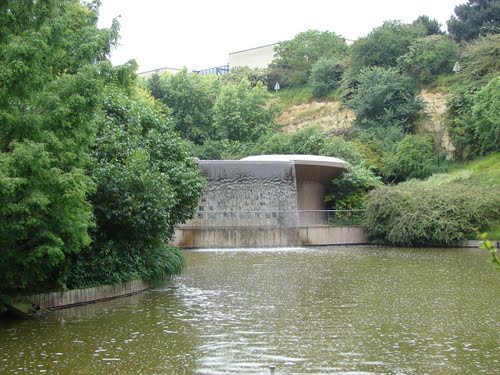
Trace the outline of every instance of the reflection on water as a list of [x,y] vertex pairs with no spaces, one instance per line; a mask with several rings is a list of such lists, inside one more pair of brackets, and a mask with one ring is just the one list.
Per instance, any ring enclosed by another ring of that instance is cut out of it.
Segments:
[[[500,284],[500,276],[487,261],[487,255],[479,250],[441,249],[407,249],[368,247],[208,250],[187,252],[188,266],[186,273],[163,288],[130,297],[58,311],[47,317],[31,321],[0,321],[0,373],[100,374],[105,373],[138,374],[332,374],[338,373],[373,374],[492,374],[500,371],[498,312],[500,308],[497,291]],[[268,366],[277,366],[273,372]]]

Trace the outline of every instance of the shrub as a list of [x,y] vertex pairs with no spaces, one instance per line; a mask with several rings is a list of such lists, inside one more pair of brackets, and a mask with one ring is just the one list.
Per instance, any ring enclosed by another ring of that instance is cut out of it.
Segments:
[[368,237],[371,241],[384,244],[408,246],[432,244],[448,244],[453,241],[476,237],[476,230],[484,231],[500,220],[500,211],[494,208],[500,206],[500,196],[498,192],[498,185],[477,184],[471,177],[471,173],[464,172],[452,175],[436,175],[425,181],[412,180],[395,186],[385,186],[374,190],[368,194],[366,204],[366,229]]
[[394,68],[387,69],[378,67],[362,69],[358,77],[359,83],[352,98],[348,100],[348,104],[354,111],[356,115],[355,125],[364,128],[398,126],[408,132],[413,131],[413,123],[423,105],[421,101],[415,96],[416,88],[414,83],[409,77],[402,75]]
[[449,38],[441,35],[433,35],[423,38],[417,39],[411,44],[407,53],[398,58],[397,64],[400,69],[409,76],[423,83],[429,83],[436,79],[439,74],[451,74],[453,69],[454,64],[458,61],[459,55],[458,45]]
[[427,30],[425,26],[419,23],[414,25],[408,24],[404,24],[398,21],[386,21],[380,26],[372,30],[368,36],[359,39],[354,42],[351,48],[351,67],[355,72],[359,72],[361,68],[377,66],[382,67],[395,67],[398,58],[407,52],[408,48],[413,41],[427,35]]
[[325,96],[340,86],[341,77],[344,70],[344,66],[338,59],[330,58],[321,58],[312,66],[310,78],[309,80],[312,88],[312,92],[315,97],[321,97]]
[[477,140],[476,149],[476,155],[485,155],[491,152],[500,150],[500,109],[499,105],[500,101],[500,76],[495,77],[475,95],[472,110],[472,115],[471,119],[474,125]]
[[270,64],[270,76],[269,83],[272,89],[277,80],[283,88],[288,85],[292,87],[301,86],[307,83],[313,64],[322,57],[330,58],[344,56],[349,48],[344,39],[333,32],[326,31],[322,32],[315,30],[310,30],[297,34],[292,40],[282,41],[275,47],[276,57],[274,61]]
[[427,136],[408,135],[397,144],[395,152],[388,154],[384,160],[381,171],[387,181],[396,182],[401,182],[410,179],[421,179],[426,178],[433,174],[437,168],[437,156],[433,149],[433,141],[431,137]]

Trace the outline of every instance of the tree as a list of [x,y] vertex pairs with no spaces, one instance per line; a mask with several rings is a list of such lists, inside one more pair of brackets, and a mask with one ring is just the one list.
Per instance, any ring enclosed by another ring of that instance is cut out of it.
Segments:
[[[315,30],[310,30],[298,34],[291,40],[281,42],[275,47],[276,57],[270,66],[270,76],[282,79],[279,82],[282,87],[288,86],[300,86],[307,83],[313,64],[322,57],[328,58],[341,57],[345,55],[348,49],[345,39],[332,32],[322,32]],[[270,79],[268,83],[274,87],[275,81]],[[279,71],[279,75],[274,73]]]
[[477,120],[472,118],[472,108],[475,104],[477,92],[489,82],[497,76],[500,69],[500,34],[481,37],[468,44],[463,52],[461,61],[462,67],[458,75],[459,82],[454,88],[447,102],[447,122],[456,149],[455,156],[460,159],[464,160],[472,158],[483,153],[478,146],[478,137],[477,128],[475,122]]
[[500,3],[496,0],[468,0],[468,3],[457,5],[454,10],[455,14],[451,16],[447,22],[448,30],[457,42],[470,41],[482,35],[491,34],[497,34],[500,29]]
[[476,155],[485,155],[491,152],[500,151],[500,109],[499,105],[500,101],[500,76],[496,76],[475,95],[473,102],[471,120],[474,125],[477,142],[475,142],[476,150]]
[[110,30],[96,28],[98,2],[83,6],[78,0],[42,1],[2,1],[0,16],[0,248],[0,291],[24,291],[57,285],[64,274],[69,255],[77,253],[90,244],[88,231],[93,225],[92,209],[87,197],[94,191],[94,184],[86,172],[91,159],[90,147],[95,140],[97,115],[102,96],[102,79],[97,65],[105,59],[116,40],[118,26],[116,22]]
[[129,95],[125,86],[108,85],[104,105],[104,116],[99,128],[96,145],[94,150],[95,166],[92,170],[92,176],[96,183],[96,192],[91,196],[96,222],[92,245],[71,258],[70,270],[66,283],[71,287],[96,285],[129,281],[136,278],[161,280],[182,270],[183,262],[182,254],[166,247],[174,232],[174,225],[182,223],[192,216],[203,190],[204,182],[197,168],[190,159],[178,136],[173,130],[172,121],[165,117],[149,97],[140,93]]
[[433,148],[433,139],[427,136],[412,135],[408,135],[397,144],[395,152],[388,155],[385,159],[381,171],[387,180],[393,182],[401,182],[410,179],[423,179],[432,175],[437,170],[437,158]]
[[441,25],[436,19],[432,19],[426,15],[420,15],[412,24],[415,26],[422,25],[426,30],[427,35],[443,35],[444,33],[441,29]]
[[385,128],[392,126],[400,127],[409,133],[413,128],[413,123],[422,107],[422,103],[415,95],[416,88],[412,79],[399,73],[395,68],[388,68],[375,67],[363,69],[358,76],[359,83],[351,100],[348,101],[348,105],[353,109],[356,115],[355,125],[362,128],[384,127]]
[[326,95],[340,86],[341,78],[345,67],[343,63],[334,58],[329,59],[322,57],[312,66],[310,78],[310,83],[312,87],[312,92],[315,97],[321,97]]
[[247,80],[243,80],[237,85],[227,85],[222,88],[214,106],[214,128],[217,139],[226,139],[230,141],[236,141],[245,142],[254,141],[264,134],[270,131],[274,125],[273,120],[275,116],[275,110],[271,107],[267,107],[267,101],[268,93],[265,87],[259,83],[253,88]]
[[160,76],[160,83],[154,75],[148,79],[147,84],[154,97],[162,102],[173,111],[171,114],[175,122],[175,129],[180,133],[183,138],[188,139],[197,144],[201,144],[206,139],[213,133],[213,108],[220,89],[220,84],[216,76],[201,76],[196,74],[188,73],[187,68],[174,74],[165,73]]
[[410,44],[415,40],[427,35],[427,29],[420,22],[414,25],[408,24],[404,24],[398,21],[386,21],[380,26],[372,30],[368,36],[356,40],[351,47],[350,61],[351,67],[354,72],[358,72],[364,67],[371,67],[375,66],[382,67],[395,67],[397,64],[397,59],[408,51]]
[[433,35],[415,40],[410,46],[408,52],[397,59],[398,67],[409,76],[414,78],[420,82],[425,83],[429,83],[441,74],[451,74],[453,70],[453,66],[459,60],[459,50],[458,45],[446,36],[438,35]]

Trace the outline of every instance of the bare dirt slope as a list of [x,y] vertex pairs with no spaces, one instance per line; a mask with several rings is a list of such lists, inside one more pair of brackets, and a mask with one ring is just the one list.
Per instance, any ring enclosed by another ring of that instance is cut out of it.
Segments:
[[285,111],[278,117],[277,122],[284,132],[293,132],[309,126],[316,126],[329,133],[337,133],[343,129],[350,128],[355,116],[353,112],[349,109],[341,106],[340,102],[314,102],[304,103],[292,106]]
[[[277,119],[278,124],[284,132],[293,132],[311,126],[316,126],[330,134],[342,134],[352,126],[355,116],[352,110],[341,105],[339,101],[325,102],[314,101],[292,106],[283,112]],[[420,95],[426,105],[417,123],[417,131],[420,133],[430,133],[435,136],[436,142],[436,147],[451,156],[454,150],[449,134],[444,124],[447,94],[440,92],[434,93],[423,90]]]

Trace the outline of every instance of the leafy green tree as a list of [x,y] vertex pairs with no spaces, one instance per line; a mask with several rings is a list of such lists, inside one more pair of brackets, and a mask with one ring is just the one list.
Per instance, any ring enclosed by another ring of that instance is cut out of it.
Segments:
[[236,141],[245,142],[254,141],[264,134],[269,132],[274,126],[275,110],[267,105],[268,93],[266,87],[259,83],[254,88],[247,80],[243,80],[237,85],[227,85],[222,87],[220,95],[218,96],[214,106],[214,127],[217,139],[226,139],[230,141]]
[[346,141],[340,137],[334,137],[330,136],[316,127],[308,127],[292,133],[284,133],[278,132],[263,136],[256,143],[252,151],[253,154],[304,154],[319,155],[337,157],[353,164],[358,164],[364,161],[363,155],[359,153],[355,145],[351,142]]
[[361,70],[358,78],[359,83],[351,100],[348,101],[348,105],[353,109],[356,115],[355,125],[361,128],[383,127],[398,126],[409,132],[413,130],[413,123],[422,107],[421,101],[415,96],[416,88],[412,79],[399,73],[395,68],[388,68],[374,67]]
[[[282,79],[279,82],[282,87],[291,86],[300,86],[307,83],[313,65],[322,57],[328,58],[341,57],[345,55],[348,49],[344,39],[333,32],[322,32],[315,30],[309,30],[298,34],[291,40],[281,42],[275,47],[276,57],[270,66],[270,77]],[[276,82],[270,79],[269,84],[273,86]],[[280,74],[275,74],[276,70]]]
[[344,64],[337,59],[333,58],[330,59],[322,57],[312,66],[310,78],[310,84],[312,88],[312,92],[315,97],[321,97],[326,95],[340,86],[342,75],[345,68]]
[[97,114],[102,96],[102,79],[96,64],[105,59],[116,40],[118,27],[116,22],[110,30],[96,28],[98,2],[83,5],[77,0],[42,1],[2,1],[0,16],[0,249],[0,291],[30,291],[60,284],[66,268],[68,257],[89,245],[91,239],[87,231],[93,226],[92,209],[87,197],[94,191],[94,184],[85,171],[90,161],[90,147],[95,139]]
[[397,64],[397,59],[408,51],[408,49],[412,42],[427,35],[427,29],[420,23],[414,25],[408,24],[404,24],[398,21],[386,21],[380,26],[372,30],[368,36],[356,40],[351,47],[350,61],[351,69],[358,73],[364,67],[371,67],[375,66],[382,67],[395,67]]
[[481,35],[492,34],[498,33],[500,29],[500,3],[496,0],[468,0],[468,2],[463,4],[457,5],[454,10],[455,14],[451,16],[447,23],[449,33],[453,36],[455,40],[459,42],[472,40]]
[[173,273],[179,273],[183,265],[183,259],[180,253],[166,247],[166,243],[173,237],[174,225],[187,221],[194,211],[201,195],[204,184],[197,168],[189,158],[171,123],[146,96],[128,95],[123,88],[109,85],[104,103],[104,117],[99,129],[95,151],[96,166],[92,170],[93,177],[97,184],[96,191],[91,197],[96,221],[93,245],[73,257],[67,282],[70,287],[129,281],[134,278],[163,279]]
[[368,192],[378,187],[383,185],[379,177],[375,175],[371,169],[364,163],[360,163],[360,164],[349,167],[347,171],[343,172],[340,178],[337,178],[331,181],[330,191],[325,198],[326,202],[333,208],[337,210],[346,210],[365,209],[365,197]]
[[447,102],[447,123],[456,149],[455,155],[458,159],[467,160],[483,153],[478,145],[478,137],[477,128],[475,124],[476,119],[472,118],[472,108],[475,103],[477,92],[489,82],[497,76],[500,69],[500,34],[481,37],[467,45],[462,55],[461,63],[462,67],[458,74],[459,83],[454,88]]
[[446,36],[438,35],[433,35],[415,40],[410,46],[408,52],[397,59],[398,67],[409,76],[414,78],[423,83],[429,83],[435,79],[439,74],[451,74],[453,71],[453,67],[459,58],[459,50],[458,45]]
[[494,78],[475,95],[473,102],[471,120],[474,125],[477,143],[475,141],[476,155],[485,155],[491,152],[500,151],[500,75]]
[[420,25],[424,27],[426,31],[427,35],[443,35],[444,33],[441,29],[441,25],[436,19],[432,19],[426,15],[421,15],[412,23],[415,27]]
[[214,130],[212,126],[214,121],[213,114],[213,109],[220,90],[220,83],[216,76],[202,76],[195,74],[189,73],[186,68],[174,74],[165,73],[160,76],[160,83],[154,75],[148,79],[147,84],[154,97],[164,103],[167,107],[171,109],[171,114],[174,119],[175,125],[175,129],[180,133],[183,138],[188,139],[197,144],[201,144],[204,140],[208,139]]
[[397,144],[395,152],[388,155],[384,161],[381,171],[387,180],[393,182],[401,182],[410,179],[423,179],[432,175],[437,169],[437,157],[434,151],[432,138],[426,136],[412,135],[408,135]]

